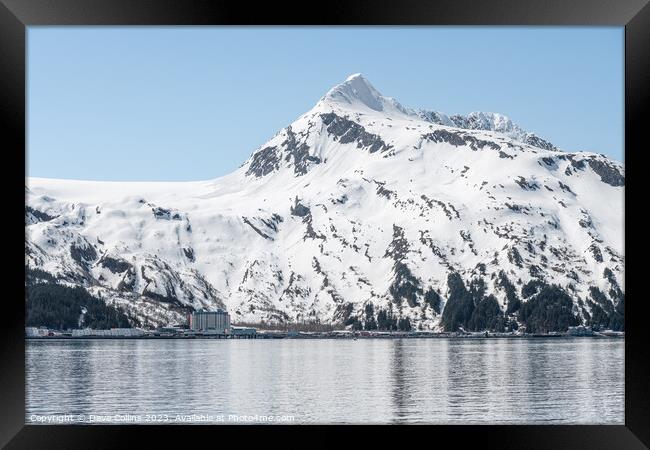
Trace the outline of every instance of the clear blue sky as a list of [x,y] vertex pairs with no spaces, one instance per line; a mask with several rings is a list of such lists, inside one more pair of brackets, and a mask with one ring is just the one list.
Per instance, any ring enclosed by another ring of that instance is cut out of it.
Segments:
[[353,28],[303,27],[29,27],[28,32],[28,176],[101,180],[204,180],[227,174],[245,161],[252,151],[304,112],[310,109],[327,90],[353,73],[360,72],[384,95],[394,97],[406,106],[429,108],[450,114],[489,111],[504,113],[523,127],[567,150],[590,150],[623,161],[624,91],[624,36],[622,27],[471,27],[357,27]]

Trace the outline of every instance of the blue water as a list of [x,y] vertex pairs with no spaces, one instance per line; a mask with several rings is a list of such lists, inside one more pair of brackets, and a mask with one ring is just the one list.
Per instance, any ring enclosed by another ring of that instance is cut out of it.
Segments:
[[26,345],[26,423],[339,423],[620,424],[624,424],[624,340],[583,338],[520,339],[441,339],[279,340],[29,340]]

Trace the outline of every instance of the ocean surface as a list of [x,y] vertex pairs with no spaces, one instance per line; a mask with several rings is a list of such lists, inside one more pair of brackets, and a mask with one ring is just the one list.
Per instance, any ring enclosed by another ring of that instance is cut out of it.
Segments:
[[624,424],[624,339],[561,338],[501,339],[370,339],[348,340],[317,339],[247,340],[26,340],[26,423],[66,424],[215,423],[418,423],[447,424]]

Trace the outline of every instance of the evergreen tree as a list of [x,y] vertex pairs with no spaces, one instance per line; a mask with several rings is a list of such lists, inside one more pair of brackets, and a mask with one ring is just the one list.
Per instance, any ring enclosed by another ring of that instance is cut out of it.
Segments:
[[425,303],[429,304],[436,313],[440,315],[441,307],[441,297],[433,288],[429,288],[425,294],[424,299]]
[[365,319],[364,330],[377,330],[377,323],[375,319],[374,312],[374,305],[370,302],[365,305]]
[[390,328],[390,322],[388,319],[388,313],[384,309],[380,309],[377,314],[377,326],[379,330],[389,330]]
[[399,262],[394,265],[394,281],[389,288],[390,293],[397,304],[401,304],[402,300],[405,299],[410,307],[414,307],[419,306],[418,296],[422,294],[422,289],[418,280],[404,263]]
[[522,288],[522,298],[528,298],[537,293],[546,285],[543,281],[537,280],[534,279],[525,284]]
[[474,302],[471,294],[465,287],[462,279],[458,273],[453,272],[448,275],[448,287],[449,291],[448,300],[442,314],[441,323],[446,331],[457,331],[459,327],[464,326],[471,316],[474,308]]
[[625,314],[624,309],[625,299],[623,294],[620,299],[616,305],[615,310],[610,319],[609,328],[613,330],[620,331],[625,331]]
[[510,281],[502,269],[499,273],[498,282],[499,286],[503,288],[506,294],[507,306],[506,311],[506,315],[512,314],[519,310],[521,305],[521,301],[517,295],[515,287]]
[[397,318],[395,317],[392,304],[389,304],[389,308],[387,314],[387,326],[386,330],[393,331],[397,330]]
[[412,327],[410,321],[411,320],[408,317],[404,318],[400,318],[397,326],[399,331],[411,331]]
[[607,313],[597,304],[591,301],[587,301],[591,309],[591,316],[588,324],[592,329],[597,331],[607,329],[609,324],[610,319]]

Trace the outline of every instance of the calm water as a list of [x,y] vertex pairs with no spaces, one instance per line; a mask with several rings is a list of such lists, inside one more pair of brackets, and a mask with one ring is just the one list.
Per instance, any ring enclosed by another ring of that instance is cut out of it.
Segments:
[[242,422],[337,423],[572,423],[624,424],[624,339],[555,338],[551,339],[418,339],[384,340],[83,340],[27,341],[26,422],[33,423],[42,421],[115,423]]

